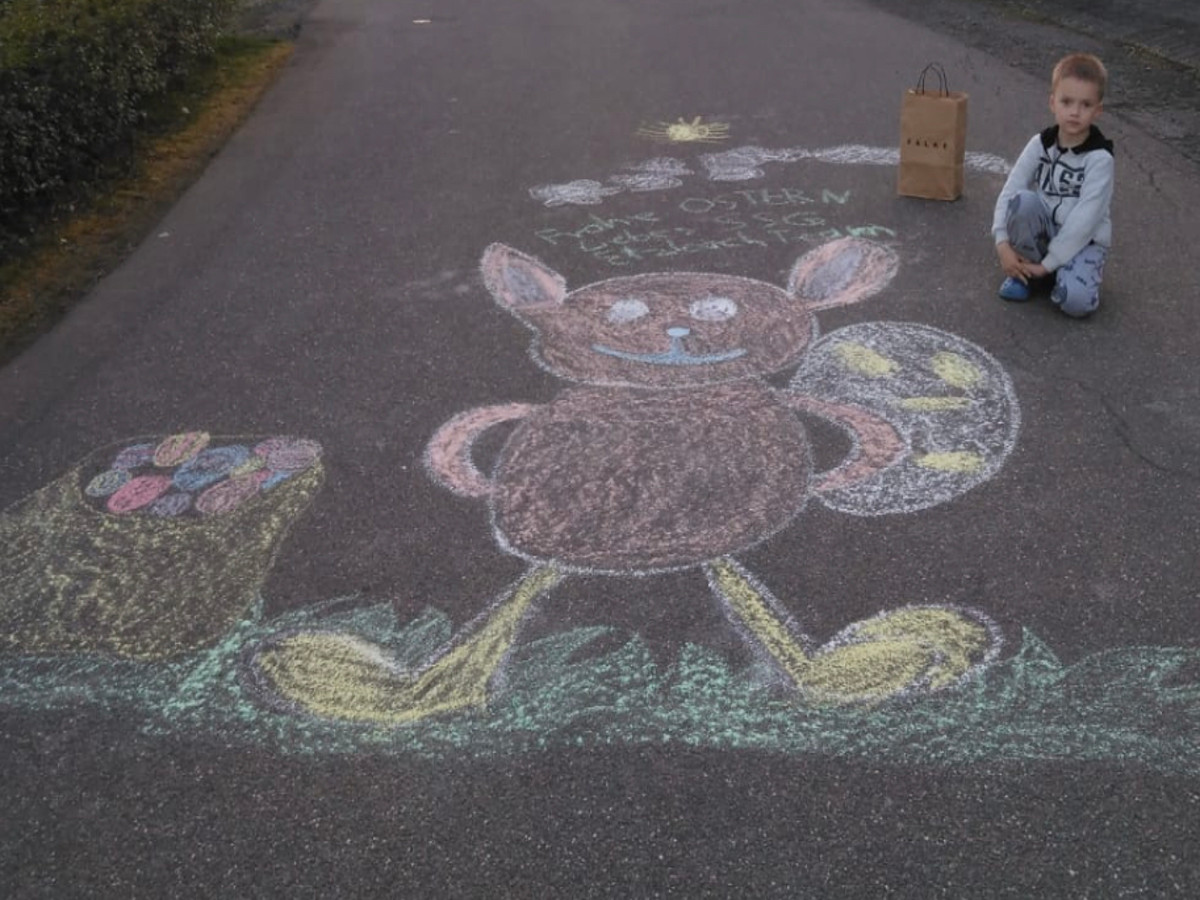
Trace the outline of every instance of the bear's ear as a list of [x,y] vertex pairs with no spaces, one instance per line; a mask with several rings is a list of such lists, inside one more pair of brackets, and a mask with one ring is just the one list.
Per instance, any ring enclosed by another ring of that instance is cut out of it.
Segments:
[[565,278],[536,259],[503,244],[495,243],[486,248],[482,258],[481,269],[485,285],[497,303],[515,313],[560,306],[567,292]]
[[826,244],[807,253],[797,261],[789,277],[788,292],[811,309],[821,309],[859,302],[877,293],[889,284],[898,268],[898,259],[892,250],[879,244],[858,238],[842,238]]

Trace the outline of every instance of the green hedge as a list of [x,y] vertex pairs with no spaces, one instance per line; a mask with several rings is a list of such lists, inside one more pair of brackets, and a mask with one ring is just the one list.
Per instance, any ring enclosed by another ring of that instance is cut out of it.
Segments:
[[127,156],[136,127],[144,120],[149,102],[211,52],[239,0],[0,0],[0,254],[24,238],[35,220],[63,198],[72,199],[114,161]]

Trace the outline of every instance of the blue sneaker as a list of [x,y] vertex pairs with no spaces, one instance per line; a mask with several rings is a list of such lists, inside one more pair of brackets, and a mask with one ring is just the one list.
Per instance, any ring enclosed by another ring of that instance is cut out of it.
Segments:
[[1000,287],[998,293],[1001,298],[1008,301],[1025,301],[1030,299],[1030,289],[1028,285],[1018,279],[1011,277],[1007,277]]

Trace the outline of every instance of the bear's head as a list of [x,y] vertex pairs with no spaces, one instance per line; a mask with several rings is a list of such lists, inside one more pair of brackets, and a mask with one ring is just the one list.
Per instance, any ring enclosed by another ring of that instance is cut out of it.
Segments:
[[895,274],[896,256],[890,249],[866,240],[845,237],[822,246],[801,257],[792,268],[786,290],[759,280],[714,273],[654,273],[612,278],[568,292],[563,277],[536,259],[504,245],[495,243],[485,251],[481,266],[485,284],[496,301],[536,331],[532,352],[539,364],[560,377],[589,384],[664,388],[687,387],[761,377],[795,365],[815,335],[814,311],[865,299],[883,288]]

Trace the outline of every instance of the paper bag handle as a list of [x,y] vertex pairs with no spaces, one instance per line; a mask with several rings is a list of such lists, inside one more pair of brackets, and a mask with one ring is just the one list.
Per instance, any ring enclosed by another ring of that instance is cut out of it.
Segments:
[[940,63],[934,62],[930,62],[921,72],[918,81],[916,91],[922,94],[926,93],[925,83],[927,75],[931,70],[938,76],[940,87],[939,93],[943,95],[949,95],[948,84],[948,80],[944,69]]

